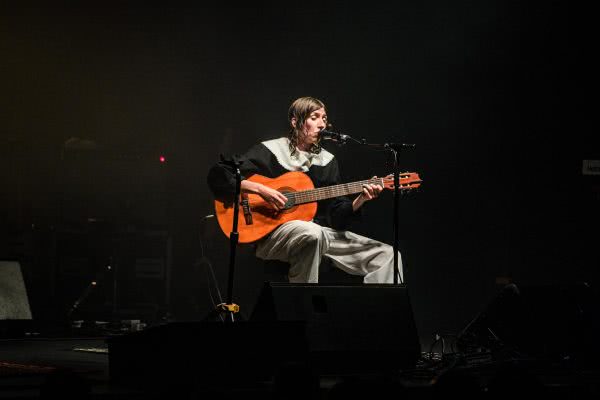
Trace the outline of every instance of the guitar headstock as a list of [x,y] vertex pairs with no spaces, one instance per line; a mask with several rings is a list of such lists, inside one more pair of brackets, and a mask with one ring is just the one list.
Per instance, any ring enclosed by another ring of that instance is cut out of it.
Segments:
[[[403,172],[399,174],[399,190],[405,191],[416,189],[421,185],[422,181],[419,176],[417,172]],[[385,189],[394,190],[394,174],[390,174],[382,178],[383,184]]]

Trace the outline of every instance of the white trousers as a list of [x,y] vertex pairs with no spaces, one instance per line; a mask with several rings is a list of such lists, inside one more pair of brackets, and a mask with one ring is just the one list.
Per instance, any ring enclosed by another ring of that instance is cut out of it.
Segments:
[[[339,231],[310,222],[302,221],[290,221],[282,225],[266,237],[257,243],[256,256],[265,260],[277,260],[290,263],[290,268],[288,273],[289,283],[318,283],[321,258],[326,257],[330,259],[336,267],[350,274],[363,276],[363,283],[393,283],[394,264],[393,247],[384,243],[347,231]],[[401,257],[399,252],[398,259],[399,283],[404,283]]]

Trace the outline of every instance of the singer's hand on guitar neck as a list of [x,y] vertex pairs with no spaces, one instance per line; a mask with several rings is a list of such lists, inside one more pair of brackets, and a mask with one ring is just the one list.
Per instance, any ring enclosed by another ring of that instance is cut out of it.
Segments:
[[248,193],[258,194],[270,205],[277,210],[283,209],[288,199],[283,194],[276,190],[264,185],[257,182],[253,182],[248,180],[243,180],[241,183],[241,190]]
[[[363,190],[359,196],[355,198],[352,204],[354,211],[358,210],[364,203],[373,199],[377,198],[382,191],[383,191],[383,187],[379,185],[367,184],[363,184]],[[377,178],[377,176],[373,176],[372,179]]]

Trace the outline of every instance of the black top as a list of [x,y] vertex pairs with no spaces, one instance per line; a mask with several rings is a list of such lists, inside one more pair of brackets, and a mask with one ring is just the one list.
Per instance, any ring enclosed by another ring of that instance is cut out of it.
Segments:
[[[240,169],[242,181],[256,174],[271,178],[275,178],[289,171],[303,171],[308,175],[316,188],[340,184],[340,174],[337,161],[331,153],[324,149],[318,154],[298,151],[291,157],[288,138],[281,138],[273,140],[265,141],[251,147],[247,152],[241,155],[233,155],[233,160],[241,162]],[[318,203],[317,212],[313,222],[336,229],[342,230],[347,229],[351,222],[360,216],[360,211],[352,212],[352,200],[345,195],[331,199],[323,200]],[[232,200],[235,194],[235,173],[233,167],[220,161],[210,168],[207,179],[208,185],[216,199],[223,201]]]

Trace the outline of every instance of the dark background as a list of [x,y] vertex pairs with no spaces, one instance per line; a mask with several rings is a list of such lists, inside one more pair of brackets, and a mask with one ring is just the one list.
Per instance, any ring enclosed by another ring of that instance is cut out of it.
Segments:
[[[257,2],[247,6],[149,6],[136,3],[77,6],[1,6],[0,11],[0,153],[1,179],[0,216],[2,257],[21,261],[35,318],[61,318],[90,278],[102,281],[95,293],[114,310],[141,304],[159,304],[158,316],[182,320],[201,318],[211,309],[206,259],[212,264],[225,296],[229,255],[226,238],[209,218],[214,206],[206,184],[207,169],[223,154],[241,153],[257,141],[279,136],[287,131],[287,107],[298,96],[314,96],[324,101],[336,130],[371,141],[416,143],[416,148],[401,153],[401,170],[417,171],[424,181],[421,190],[401,200],[400,247],[417,325],[423,338],[435,332],[456,333],[473,318],[509,279],[524,285],[598,281],[597,235],[599,198],[598,178],[582,175],[582,160],[600,158],[599,148],[593,146],[588,97],[595,94],[587,10],[567,8],[567,2],[456,1],[418,1],[392,5],[353,6],[343,3],[302,3],[295,5]],[[339,157],[345,181],[391,173],[390,155],[358,146],[333,147],[326,147]],[[240,247],[236,268],[236,302],[247,312],[253,308],[263,277],[263,268],[247,247]],[[392,244],[392,194],[366,205],[364,219],[354,230]]]

